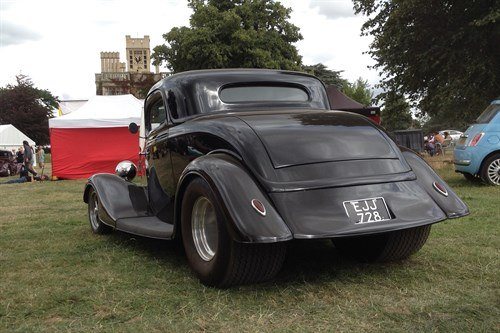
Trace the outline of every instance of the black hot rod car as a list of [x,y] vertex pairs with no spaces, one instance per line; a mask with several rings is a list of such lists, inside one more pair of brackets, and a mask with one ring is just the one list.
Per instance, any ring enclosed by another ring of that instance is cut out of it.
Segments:
[[[335,246],[342,252],[365,261],[383,261],[403,259],[419,250],[426,241],[432,224],[446,219],[468,215],[468,209],[447,184],[414,152],[397,146],[383,129],[363,116],[330,109],[324,85],[315,77],[302,73],[272,70],[209,70],[186,72],[170,76],[154,85],[145,99],[144,119],[147,186],[141,186],[129,181],[135,176],[136,166],[126,160],[117,166],[117,174],[96,174],[89,179],[84,191],[84,200],[87,204],[91,229],[96,233],[107,233],[115,229],[137,235],[159,239],[181,238],[191,268],[204,284],[221,287],[262,281],[273,277],[280,269],[284,260],[288,241],[295,239],[332,239]],[[136,133],[139,125],[132,123],[129,130]]]

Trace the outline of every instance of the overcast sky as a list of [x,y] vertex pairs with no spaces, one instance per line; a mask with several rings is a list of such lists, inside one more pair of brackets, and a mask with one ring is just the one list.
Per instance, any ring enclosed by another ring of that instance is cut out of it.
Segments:
[[[191,12],[185,0],[53,0],[0,0],[0,87],[12,82],[18,73],[30,76],[37,87],[47,89],[62,99],[85,99],[95,94],[94,74],[100,71],[100,51],[119,51],[123,62],[125,49],[125,34],[134,37],[151,36],[151,48],[164,42],[161,35],[176,26],[188,25]],[[354,15],[351,0],[281,0],[284,5],[293,9],[291,21],[300,28],[304,39],[296,44],[305,64],[315,64],[321,62],[333,70],[344,70],[343,76],[351,81],[361,76],[373,85],[379,81],[376,71],[366,68],[374,63],[370,56],[362,53],[369,49],[370,37],[360,37],[360,28],[366,18]]]

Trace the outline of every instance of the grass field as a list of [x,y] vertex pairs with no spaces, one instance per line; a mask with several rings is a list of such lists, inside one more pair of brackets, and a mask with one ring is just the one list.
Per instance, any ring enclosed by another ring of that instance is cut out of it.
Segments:
[[451,166],[443,164],[438,171],[468,204],[473,214],[465,218],[446,221],[433,226],[429,240],[422,250],[405,262],[390,264],[360,264],[341,257],[329,241],[292,242],[284,268],[275,280],[269,283],[219,290],[203,287],[191,274],[181,249],[173,244],[139,238],[116,232],[108,236],[93,236],[88,225],[86,207],[82,201],[83,180],[1,185],[0,222],[0,331],[11,332],[103,331],[132,332],[236,331],[359,332],[367,331],[456,332],[485,332],[500,331],[499,253],[500,245],[500,189],[469,182],[453,172]]

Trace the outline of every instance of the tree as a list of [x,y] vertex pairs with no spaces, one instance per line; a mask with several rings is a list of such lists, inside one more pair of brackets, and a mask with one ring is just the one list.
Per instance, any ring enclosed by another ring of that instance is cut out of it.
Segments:
[[171,71],[178,72],[195,69],[226,68],[269,68],[295,70],[300,69],[301,59],[296,48],[293,44],[302,39],[299,28],[289,22],[291,9],[271,0],[188,0],[188,6],[194,10],[190,20],[190,27],[175,27],[162,36],[167,43],[155,47],[152,55],[155,65],[165,63]]
[[0,88],[0,124],[11,124],[32,139],[38,144],[44,145],[49,143],[48,119],[52,117],[52,110],[58,107],[58,99],[47,90],[36,88],[29,77],[19,74],[16,78],[16,85],[10,85]]
[[473,120],[489,102],[499,94],[500,88],[500,33],[498,0],[462,0],[448,1],[408,0],[404,1],[388,0],[353,0],[356,13],[362,13],[369,16],[363,27],[363,33],[375,37],[369,52],[376,62],[375,67],[379,69],[383,75],[381,86],[387,91],[395,91],[408,97],[414,106],[418,106],[422,113],[434,117],[438,116],[446,120],[449,126],[462,127]]
[[410,106],[404,97],[396,92],[391,91],[383,94],[384,101],[382,110],[381,115],[382,121],[381,125],[385,127],[389,131],[399,130],[403,130],[407,129],[411,127],[413,122],[410,110]]
[[111,79],[111,82],[115,85],[118,90],[125,93],[129,93],[140,99],[145,99],[151,87],[158,81],[155,74],[149,73],[130,73],[130,78],[121,78]]
[[319,63],[314,65],[306,65],[302,67],[304,71],[313,75],[317,77],[323,81],[327,86],[334,85],[340,88],[344,85],[347,81],[341,77],[342,71],[335,71],[328,69],[323,63]]
[[367,81],[362,79],[363,78],[359,78],[353,83],[348,82],[350,81],[345,80],[342,87],[342,91],[345,95],[358,102],[364,105],[371,105],[373,97],[373,91],[371,90]]

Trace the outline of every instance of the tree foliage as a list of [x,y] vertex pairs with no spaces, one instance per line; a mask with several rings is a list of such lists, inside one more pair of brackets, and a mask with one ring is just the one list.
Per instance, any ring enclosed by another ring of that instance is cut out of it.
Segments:
[[155,74],[149,73],[130,73],[130,78],[121,79],[121,78],[111,79],[111,82],[121,91],[125,93],[129,93],[140,99],[145,99],[148,93],[151,88],[157,81]]
[[366,106],[372,105],[373,96],[373,92],[370,88],[368,81],[361,79],[363,78],[359,78],[354,82],[352,83],[346,80],[345,79],[344,83],[342,87],[342,91],[345,95],[358,102]]
[[370,52],[383,76],[382,87],[387,91],[393,91],[406,95],[425,115],[447,119],[448,124],[459,127],[472,121],[490,101],[500,93],[500,11],[497,0],[446,0],[442,1],[412,0],[401,1],[393,0],[353,0],[356,13],[362,13],[369,16],[363,27],[363,32],[374,37]]
[[326,86],[334,85],[342,91],[345,95],[358,102],[365,105],[372,105],[373,93],[367,81],[359,78],[354,82],[350,82],[341,76],[342,71],[335,71],[328,69],[322,62],[314,65],[304,65],[302,69],[307,72],[317,77],[323,81]]
[[384,93],[383,108],[381,114],[382,124],[388,131],[401,130],[409,129],[412,125],[412,118],[410,110],[410,105],[402,95],[392,91]]
[[16,78],[16,84],[0,88],[0,124],[11,124],[32,139],[38,144],[49,144],[49,138],[48,119],[52,117],[52,110],[58,107],[58,99],[47,90],[36,88],[29,77],[19,74]]
[[301,59],[296,47],[292,44],[302,39],[299,28],[289,22],[291,9],[271,0],[189,0],[188,5],[193,11],[190,20],[190,27],[175,27],[162,36],[167,43],[155,47],[152,56],[155,64],[165,63],[171,71],[176,72],[197,69],[224,68],[270,68],[295,70],[300,69]]
[[302,69],[306,72],[315,76],[322,80],[327,86],[334,85],[340,88],[344,85],[347,81],[340,76],[343,71],[335,71],[328,69],[323,63],[319,63],[314,65],[304,65]]

